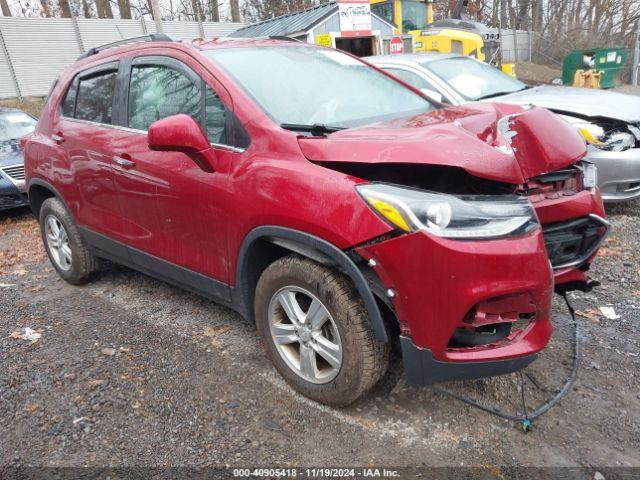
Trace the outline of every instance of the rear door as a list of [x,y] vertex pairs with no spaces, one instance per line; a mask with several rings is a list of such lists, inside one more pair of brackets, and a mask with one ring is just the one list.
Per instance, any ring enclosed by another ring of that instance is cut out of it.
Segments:
[[76,205],[70,205],[80,226],[93,232],[119,240],[123,239],[123,223],[114,178],[114,173],[111,153],[114,147],[114,131],[115,93],[119,66],[117,62],[110,62],[82,72],[77,75],[70,85],[61,104],[58,119],[53,129],[52,139],[66,151],[69,159],[69,170],[51,165],[61,178],[56,178],[58,182],[74,185],[79,196],[79,200]]
[[[118,146],[116,155],[125,161],[115,167],[119,201],[126,218],[126,241],[133,249],[130,253],[135,263],[143,269],[164,271],[183,283],[192,284],[199,281],[198,273],[228,284],[227,237],[226,226],[229,220],[225,206],[229,200],[227,186],[229,167],[241,150],[226,145],[227,123],[230,113],[230,99],[225,89],[210,77],[206,83],[200,74],[205,73],[201,66],[187,55],[176,52],[177,57],[143,55],[130,59],[125,82],[127,86],[126,126],[129,133]],[[216,159],[216,170],[207,172],[185,153],[152,151],[148,147],[146,131],[151,123],[178,113],[190,115],[201,124],[213,146],[212,154]],[[173,266],[177,266],[189,271],[178,271]]]

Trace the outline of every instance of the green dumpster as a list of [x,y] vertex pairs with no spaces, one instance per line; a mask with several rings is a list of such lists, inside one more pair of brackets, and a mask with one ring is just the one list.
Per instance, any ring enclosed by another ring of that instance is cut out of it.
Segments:
[[597,72],[602,72],[600,83],[601,88],[611,88],[615,86],[615,77],[625,66],[627,60],[628,52],[625,47],[614,47],[610,48],[575,50],[564,58],[562,80],[564,85],[572,85],[576,71],[593,69]]

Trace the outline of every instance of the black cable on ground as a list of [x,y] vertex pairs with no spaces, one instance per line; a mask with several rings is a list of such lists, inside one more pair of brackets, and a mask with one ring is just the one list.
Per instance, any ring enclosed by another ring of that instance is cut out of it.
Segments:
[[522,400],[524,409],[524,415],[521,415],[505,412],[492,405],[485,405],[476,400],[443,388],[437,385],[432,386],[431,389],[439,393],[445,394],[474,407],[502,418],[521,422],[522,427],[525,432],[529,430],[531,426],[531,421],[545,413],[568,393],[576,379],[578,369],[581,355],[581,347],[579,337],[579,325],[575,316],[575,312],[568,299],[566,293],[562,294],[572,319],[574,327],[574,348],[572,368],[570,375],[562,387],[555,396],[543,404],[530,414],[527,414],[524,392],[524,380],[520,372]]

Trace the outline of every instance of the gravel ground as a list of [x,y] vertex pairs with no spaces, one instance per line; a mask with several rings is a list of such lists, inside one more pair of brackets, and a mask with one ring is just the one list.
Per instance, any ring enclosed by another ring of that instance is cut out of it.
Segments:
[[[315,404],[290,389],[265,359],[254,327],[230,310],[128,269],[109,263],[94,284],[75,288],[58,279],[43,251],[36,222],[25,209],[0,215],[0,465],[89,466],[347,466],[523,466],[640,467],[640,385],[638,366],[640,362],[640,202],[607,208],[614,229],[591,272],[603,285],[590,294],[569,294],[578,314],[583,354],[577,382],[567,397],[534,423],[534,431],[524,436],[516,424],[480,411],[431,390],[396,387],[399,365],[365,398],[346,409],[338,410]],[[525,396],[529,410],[553,395],[570,372],[573,330],[564,303],[558,298],[554,305],[555,331],[551,344],[526,372]],[[522,411],[517,374],[493,379],[443,385],[448,389],[514,413]],[[34,343],[16,338],[27,326],[42,336]],[[620,319],[610,320],[600,313],[601,306],[612,306]],[[38,115],[42,102],[15,105]],[[501,472],[489,469],[489,478],[501,478]],[[640,90],[624,89],[625,93],[639,94]]]
[[[638,375],[640,334],[640,213],[638,202],[609,209],[614,229],[591,273],[604,284],[594,293],[570,295],[579,315],[584,356],[575,387],[564,400],[535,422],[533,432],[524,435],[515,423],[484,413],[429,389],[392,388],[398,374],[394,372],[360,402],[341,410],[320,406],[291,391],[266,360],[254,327],[228,309],[128,269],[110,264],[93,284],[73,288],[58,278],[45,257],[35,220],[24,210],[0,217],[0,465],[93,466],[245,466],[344,465],[433,466],[525,466],[640,467],[640,384]],[[525,391],[529,408],[552,395],[570,368],[572,333],[564,304],[555,302],[556,330],[551,344],[528,370]],[[449,388],[510,411],[521,411],[517,374],[494,379],[450,384]],[[15,337],[27,327],[42,335],[35,343]],[[621,318],[610,321],[599,313],[598,307],[610,305]]]

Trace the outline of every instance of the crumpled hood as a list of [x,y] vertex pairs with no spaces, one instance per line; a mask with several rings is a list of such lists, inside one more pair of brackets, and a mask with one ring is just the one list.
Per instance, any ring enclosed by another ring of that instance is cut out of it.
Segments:
[[418,164],[460,167],[472,175],[491,180],[515,184],[521,184],[530,178],[571,165],[586,155],[586,144],[569,124],[547,110],[539,108],[524,109],[518,106],[499,104],[475,103],[460,107],[454,107],[435,111],[407,118],[383,122],[333,133],[326,137],[299,137],[299,143],[303,154],[311,161],[328,162],[406,164]]
[[20,164],[24,162],[23,155],[23,151],[18,139],[14,140],[8,140],[0,143],[0,167]]
[[603,117],[633,123],[640,122],[640,97],[636,96],[603,90],[562,86],[550,86],[546,85],[528,89],[492,99],[494,101],[523,105],[529,104],[561,112],[575,113],[580,116],[595,117]]

